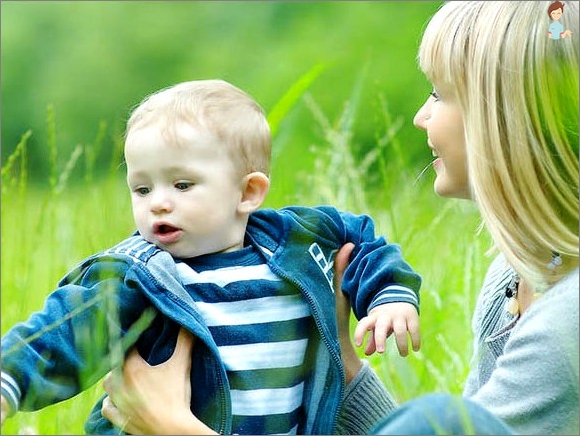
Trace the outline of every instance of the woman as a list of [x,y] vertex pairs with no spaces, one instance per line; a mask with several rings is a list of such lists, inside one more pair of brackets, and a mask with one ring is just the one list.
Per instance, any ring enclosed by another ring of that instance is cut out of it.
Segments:
[[[439,196],[473,199],[479,207],[485,226],[491,235],[499,254],[491,264],[478,300],[473,320],[475,343],[471,369],[463,393],[470,401],[457,403],[470,409],[476,425],[486,420],[478,420],[479,406],[508,425],[514,433],[535,434],[578,434],[578,44],[577,37],[554,41],[544,38],[550,21],[545,18],[550,2],[449,2],[433,17],[425,31],[419,52],[419,64],[435,90],[414,117],[414,125],[427,132],[427,143],[436,159],[432,163],[437,175],[434,187]],[[444,417],[444,411],[457,412],[456,400],[445,396],[431,396],[411,402],[374,429],[379,433],[409,432],[410,427],[425,433],[434,428],[423,419],[430,411]],[[565,17],[573,35],[578,35],[578,2],[569,2]]]
[[[426,132],[436,174],[434,189],[439,196],[471,199],[478,205],[486,229],[492,237],[498,253],[487,274],[476,307],[473,319],[475,345],[471,368],[462,398],[433,394],[411,401],[377,423],[372,432],[388,434],[482,433],[557,434],[575,434],[579,433],[578,412],[578,297],[579,293],[578,252],[578,2],[568,2],[562,21],[573,37],[557,40],[546,38],[550,22],[546,15],[550,2],[453,2],[443,5],[430,21],[425,31],[419,52],[420,67],[434,86],[434,91],[414,117],[415,125]],[[108,386],[112,400],[123,402],[103,413],[115,422],[131,417],[131,422],[152,422],[152,416],[144,414],[127,399],[136,387],[126,381],[125,385]],[[148,392],[140,390],[148,402],[162,404],[155,385]],[[154,381],[156,369],[148,369],[147,373]],[[125,373],[130,373],[135,361],[131,359]],[[186,410],[188,401],[184,401],[181,410]]]

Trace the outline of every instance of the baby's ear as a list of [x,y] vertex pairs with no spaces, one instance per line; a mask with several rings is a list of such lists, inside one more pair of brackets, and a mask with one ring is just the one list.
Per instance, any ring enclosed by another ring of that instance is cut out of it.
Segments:
[[246,175],[242,180],[242,195],[240,203],[237,210],[242,213],[250,213],[258,209],[262,205],[269,190],[270,182],[268,176],[261,172],[253,172]]

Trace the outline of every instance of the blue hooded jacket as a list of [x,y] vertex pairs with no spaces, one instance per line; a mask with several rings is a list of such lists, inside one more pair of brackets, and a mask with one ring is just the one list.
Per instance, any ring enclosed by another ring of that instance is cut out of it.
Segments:
[[[158,364],[168,359],[173,353],[179,328],[184,327],[198,337],[192,356],[191,382],[193,395],[191,409],[196,416],[219,433],[231,433],[231,408],[228,380],[216,346],[191,297],[181,284],[173,256],[135,234],[117,245],[83,260],[59,282],[59,287],[47,297],[44,308],[13,328],[2,337],[2,393],[8,400],[13,410],[36,410],[72,397],[101,379],[112,368],[122,363],[126,350],[135,343],[141,355],[151,364]],[[421,278],[403,259],[398,245],[387,243],[384,237],[375,235],[374,224],[368,216],[342,212],[330,206],[261,209],[250,215],[246,233],[246,243],[252,244],[262,252],[273,272],[298,287],[309,304],[317,331],[312,335],[309,358],[312,363],[305,387],[303,427],[297,430],[302,434],[334,434],[344,394],[344,372],[340,356],[332,281],[333,256],[347,241],[356,244],[343,278],[343,292],[347,293],[357,319],[365,316],[378,292],[390,286],[411,292],[382,293],[380,303],[399,301],[411,302],[418,308]],[[121,431],[100,415],[100,401],[94,408],[84,430],[91,434],[117,434]]]

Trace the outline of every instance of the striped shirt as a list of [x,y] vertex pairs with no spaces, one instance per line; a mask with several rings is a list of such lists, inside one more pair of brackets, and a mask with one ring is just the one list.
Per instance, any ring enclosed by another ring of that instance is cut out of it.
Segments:
[[206,255],[178,262],[177,266],[182,283],[192,296],[216,343],[227,373],[231,391],[233,421],[232,432],[239,434],[296,434],[301,417],[305,371],[305,360],[309,334],[314,325],[308,304],[296,288],[273,273],[255,248],[247,247],[239,251]]

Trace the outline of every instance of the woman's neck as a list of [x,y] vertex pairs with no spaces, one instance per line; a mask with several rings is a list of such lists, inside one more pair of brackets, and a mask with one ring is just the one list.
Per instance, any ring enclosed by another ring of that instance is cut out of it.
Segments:
[[516,298],[518,303],[520,316],[526,311],[536,298],[536,295],[532,286],[528,284],[527,280],[521,279],[519,283]]

